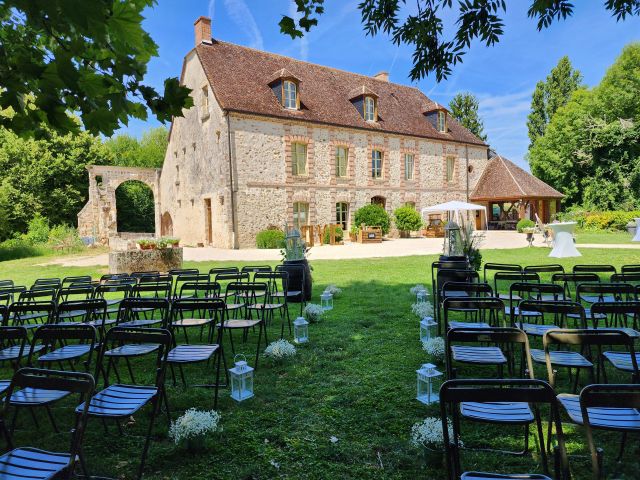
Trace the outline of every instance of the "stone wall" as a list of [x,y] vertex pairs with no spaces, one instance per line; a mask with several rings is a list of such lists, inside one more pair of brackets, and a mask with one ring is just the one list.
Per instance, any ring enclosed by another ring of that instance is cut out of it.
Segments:
[[112,251],[109,254],[109,273],[129,273],[147,271],[155,271],[166,272],[172,269],[182,268],[183,256],[183,248],[164,248],[166,249],[142,250],[134,250]]

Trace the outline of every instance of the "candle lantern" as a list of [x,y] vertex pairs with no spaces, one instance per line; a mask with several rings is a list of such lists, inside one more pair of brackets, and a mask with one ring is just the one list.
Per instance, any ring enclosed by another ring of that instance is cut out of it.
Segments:
[[417,400],[424,404],[428,405],[439,401],[439,395],[437,389],[438,385],[435,383],[440,383],[437,378],[443,375],[442,372],[439,372],[434,364],[429,363],[427,364],[423,364],[420,369],[416,370],[417,376]]
[[427,301],[428,294],[426,290],[425,289],[421,289],[416,292],[416,302],[419,303],[423,303]]
[[293,321],[294,329],[294,342],[299,344],[303,343],[307,343],[309,341],[308,332],[308,328],[309,322],[303,317],[298,317]]
[[459,257],[464,255],[460,227],[454,222],[450,221],[445,226],[444,250],[443,254],[447,257]]
[[333,306],[333,295],[329,292],[326,291],[321,294],[321,306],[325,311],[332,310]]
[[[229,369],[231,386],[231,397],[236,401],[241,402],[254,396],[253,387],[254,369],[247,364],[246,357],[243,355],[236,355],[234,358],[234,368]],[[242,357],[242,361],[238,359]]]
[[420,339],[422,343],[436,336],[436,332],[437,322],[434,321],[433,317],[428,316],[423,318],[420,322]]

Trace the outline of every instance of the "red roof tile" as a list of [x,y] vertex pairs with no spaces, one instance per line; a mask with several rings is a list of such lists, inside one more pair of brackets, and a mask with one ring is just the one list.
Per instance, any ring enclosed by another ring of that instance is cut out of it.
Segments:
[[[212,44],[200,44],[195,49],[218,101],[224,110],[289,119],[293,119],[382,132],[481,145],[486,144],[450,117],[447,134],[438,132],[424,114],[437,105],[417,89],[357,74],[305,62],[220,41],[214,40]],[[281,106],[269,85],[283,69],[298,79],[302,111],[290,111]],[[349,95],[358,90],[375,92],[378,97],[379,122],[366,122],[351,102]]]
[[474,190],[470,196],[470,200],[475,201],[509,200],[539,198],[562,198],[564,195],[533,175],[527,172],[509,160],[498,155],[492,157],[480,178]]

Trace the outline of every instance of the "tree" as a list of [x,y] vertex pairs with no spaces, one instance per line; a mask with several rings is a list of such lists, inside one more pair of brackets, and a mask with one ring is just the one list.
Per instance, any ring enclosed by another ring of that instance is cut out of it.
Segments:
[[181,85],[176,77],[164,80],[164,91],[162,95],[143,82],[149,60],[158,54],[158,47],[142,26],[144,8],[155,6],[155,0],[6,0],[0,3],[0,121],[0,125],[20,135],[44,135],[51,129],[61,133],[78,132],[82,126],[72,118],[70,111],[79,116],[85,129],[94,134],[111,135],[119,126],[128,124],[128,118],[147,119],[147,108],[162,122],[170,121],[173,116],[181,116],[183,109],[193,105],[189,89]]
[[568,57],[565,56],[560,59],[558,63],[551,71],[545,81],[538,82],[532,96],[531,111],[528,117],[527,125],[531,148],[537,138],[544,134],[547,123],[551,120],[558,109],[566,104],[570,100],[572,93],[581,87],[582,75],[578,70],[574,69]]
[[375,204],[367,204],[357,210],[354,215],[354,223],[359,228],[363,223],[368,226],[381,227],[383,234],[388,234],[390,227],[390,216],[382,206]]
[[418,231],[422,226],[423,222],[421,215],[412,206],[404,206],[396,209],[394,213],[396,228],[402,232]]
[[546,127],[544,134],[535,141],[529,153],[529,162],[533,173],[565,194],[565,205],[581,205],[586,208],[600,210],[637,208],[640,203],[640,42],[626,46],[621,55],[608,70],[600,84],[591,90],[581,89],[575,91],[567,104],[558,108]]
[[479,103],[476,97],[471,92],[463,92],[455,95],[449,104],[449,108],[452,115],[457,121],[479,138],[486,142],[487,137],[484,131],[484,125],[482,120],[480,119],[478,111],[479,107]]
[[128,134],[119,134],[105,141],[105,146],[113,152],[115,165],[152,168],[161,168],[163,164],[168,142],[168,130],[164,127],[158,127],[144,132],[140,140]]
[[[464,55],[475,39],[490,47],[498,42],[503,34],[503,21],[500,15],[506,12],[507,1],[503,0],[467,0],[455,3],[451,0],[417,0],[417,12],[405,15],[407,0],[363,0],[359,3],[364,29],[367,35],[373,36],[381,32],[391,36],[393,43],[414,46],[413,61],[414,65],[410,73],[411,80],[418,80],[433,72],[438,82],[448,77],[456,64],[461,63]],[[318,23],[318,17],[324,13],[324,0],[295,0],[299,17],[297,21],[289,16],[283,16],[279,24],[282,32],[294,38],[301,37]],[[565,19],[573,13],[573,2],[568,0],[531,0],[527,16],[537,20],[538,31],[549,26],[556,20]],[[611,12],[619,21],[631,16],[640,16],[640,0],[605,0],[605,9]],[[449,39],[444,39],[444,18],[449,24],[449,18],[457,16],[455,35]]]

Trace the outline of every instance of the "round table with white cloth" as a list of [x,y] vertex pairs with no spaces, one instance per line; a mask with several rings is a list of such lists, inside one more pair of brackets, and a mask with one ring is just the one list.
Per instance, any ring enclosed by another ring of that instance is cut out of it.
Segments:
[[553,244],[553,248],[548,257],[560,258],[575,257],[582,256],[576,248],[573,239],[573,233],[577,224],[576,222],[562,222],[560,223],[552,223],[547,225],[553,232],[554,243]]
[[635,235],[632,240],[632,241],[636,242],[640,242],[640,218],[636,218],[634,219],[636,222],[636,228]]

